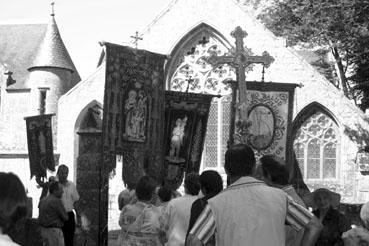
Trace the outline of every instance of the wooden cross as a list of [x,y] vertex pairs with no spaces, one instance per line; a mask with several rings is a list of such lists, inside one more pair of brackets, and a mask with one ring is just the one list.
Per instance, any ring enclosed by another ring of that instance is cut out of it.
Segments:
[[139,35],[137,31],[135,32],[135,36],[129,36],[134,39],[133,43],[134,43],[136,50],[138,45],[138,40],[143,40],[143,38],[141,37],[139,37]]
[[235,30],[231,32],[231,36],[235,38],[236,48],[232,55],[217,56],[213,55],[206,59],[212,65],[216,67],[223,64],[228,64],[236,68],[236,79],[238,83],[239,95],[239,104],[238,108],[240,111],[240,116],[243,121],[247,121],[248,117],[247,101],[246,92],[247,92],[245,71],[248,66],[255,63],[263,64],[265,67],[269,67],[274,60],[274,58],[270,56],[268,52],[264,51],[262,56],[250,56],[245,52],[243,40],[247,35],[246,31],[242,30],[239,25]]

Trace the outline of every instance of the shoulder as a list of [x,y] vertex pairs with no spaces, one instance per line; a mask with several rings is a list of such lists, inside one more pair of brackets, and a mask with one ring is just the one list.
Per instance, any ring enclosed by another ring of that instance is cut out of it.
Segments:
[[19,246],[21,245],[17,244],[11,240],[9,236],[5,234],[1,234],[0,232],[0,245],[3,246]]
[[177,204],[181,204],[185,198],[186,197],[179,197],[175,198],[169,201],[168,205],[171,206],[176,206]]
[[76,188],[76,186],[73,182],[68,180],[67,182],[67,186],[70,187]]
[[353,228],[347,231],[342,234],[342,238],[353,239],[357,238],[358,239],[369,243],[369,231],[366,229],[362,227],[356,227],[358,228]]
[[260,189],[261,192],[265,192],[265,191],[275,194],[277,194],[283,197],[287,197],[287,193],[281,189],[273,187],[272,187],[265,185],[259,185],[261,186],[257,188]]

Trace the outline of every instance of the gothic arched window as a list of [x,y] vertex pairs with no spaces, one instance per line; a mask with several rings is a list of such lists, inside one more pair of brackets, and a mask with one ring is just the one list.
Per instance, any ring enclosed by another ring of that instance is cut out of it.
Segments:
[[297,131],[294,142],[294,149],[299,165],[302,174],[305,180],[324,180],[337,178],[338,156],[339,156],[338,149],[338,127],[332,119],[322,112],[317,112],[310,117],[303,123],[298,131]]
[[172,69],[169,73],[170,78],[169,89],[176,91],[186,91],[198,93],[221,95],[221,98],[214,98],[211,105],[210,110],[204,149],[202,166],[206,168],[220,168],[224,158],[224,154],[226,150],[229,133],[230,108],[231,92],[230,85],[225,82],[231,80],[235,80],[235,69],[228,65],[223,65],[218,67],[214,67],[210,64],[206,62],[205,58],[215,54],[219,56],[227,54],[229,50],[218,38],[214,37],[207,32],[201,32],[190,40],[180,52],[181,52],[172,65]]

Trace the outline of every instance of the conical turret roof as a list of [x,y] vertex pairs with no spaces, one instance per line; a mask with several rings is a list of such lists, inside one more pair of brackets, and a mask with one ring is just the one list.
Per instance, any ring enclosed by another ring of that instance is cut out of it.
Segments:
[[69,70],[73,72],[77,72],[77,71],[65,46],[60,35],[54,16],[54,14],[52,14],[46,30],[44,38],[39,48],[36,56],[32,64],[28,69],[29,70],[36,68],[42,68],[49,67],[60,68]]

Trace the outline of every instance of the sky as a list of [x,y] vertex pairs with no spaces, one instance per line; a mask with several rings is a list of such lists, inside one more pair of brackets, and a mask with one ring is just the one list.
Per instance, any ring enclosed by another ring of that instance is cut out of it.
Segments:
[[[134,35],[136,31],[141,32],[168,6],[171,0],[54,0],[55,18],[57,23],[63,40],[82,79],[86,78],[94,72],[101,52],[101,48],[98,42],[102,40],[123,45],[129,45],[132,40],[130,36]],[[0,0],[0,23],[47,23],[50,17],[51,9],[50,0]]]

